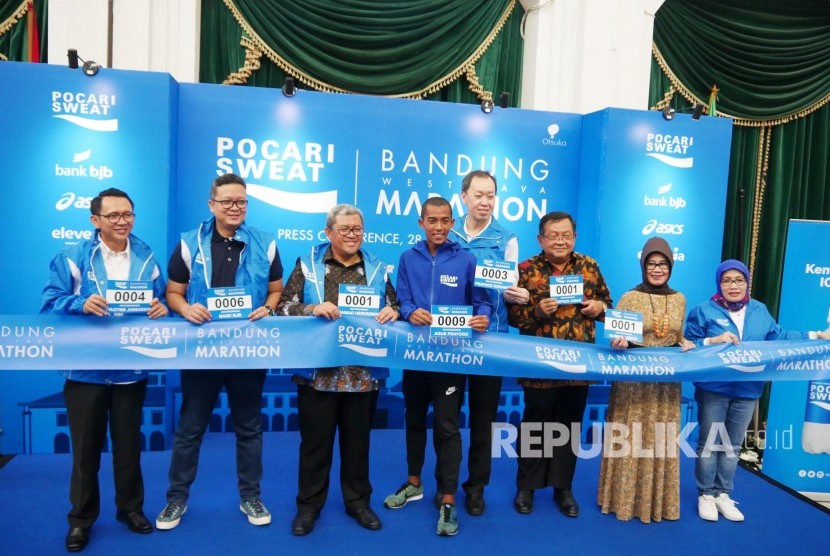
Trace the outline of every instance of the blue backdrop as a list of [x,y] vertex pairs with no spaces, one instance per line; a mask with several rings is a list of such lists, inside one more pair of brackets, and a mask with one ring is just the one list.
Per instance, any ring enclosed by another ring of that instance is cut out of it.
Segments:
[[[208,217],[209,184],[216,175],[232,170],[249,182],[249,223],[276,233],[286,276],[298,256],[321,239],[325,211],[336,202],[357,203],[366,216],[366,247],[392,263],[421,236],[417,223],[420,204],[428,195],[441,195],[451,200],[458,218],[464,213],[460,198],[461,179],[469,170],[483,168],[492,171],[499,181],[497,218],[520,235],[520,258],[538,253],[536,237],[540,215],[555,209],[578,214],[579,236],[575,249],[598,258],[616,299],[639,280],[637,253],[648,236],[662,233],[677,249],[678,268],[671,284],[688,295],[690,306],[708,297],[710,286],[697,286],[700,276],[686,271],[686,262],[714,269],[720,250],[731,121],[717,117],[693,121],[685,114],[668,123],[655,112],[610,109],[587,116],[512,109],[483,114],[477,106],[301,91],[291,99],[272,89],[176,83],[169,75],[104,69],[93,78],[63,67],[0,63],[0,82],[16,84],[0,89],[3,130],[0,142],[8,177],[0,212],[26,256],[3,259],[0,313],[28,315],[37,311],[50,260],[60,248],[92,233],[88,203],[98,191],[112,186],[127,190],[136,202],[136,232],[165,260],[180,234]],[[5,371],[0,374],[0,452],[22,451],[25,404],[60,392],[58,373]],[[174,373],[169,373],[164,399],[166,430],[172,428]],[[154,385],[165,386],[163,373]]]

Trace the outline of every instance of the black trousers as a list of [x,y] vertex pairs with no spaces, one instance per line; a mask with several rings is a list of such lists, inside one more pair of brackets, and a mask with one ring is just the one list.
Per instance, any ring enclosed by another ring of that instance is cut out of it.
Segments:
[[466,379],[464,375],[423,371],[403,370],[403,390],[405,405],[406,442],[408,474],[412,476],[421,476],[425,458],[427,418],[429,403],[433,404],[433,444],[436,455],[435,477],[439,494],[455,494],[458,488],[460,464],[462,457],[461,435],[459,428],[459,416]]
[[[524,388],[524,402],[525,406],[522,423],[559,423],[571,429],[572,423],[581,424],[588,397],[588,385],[583,386],[565,386],[550,388]],[[522,446],[517,441],[517,449],[519,453],[517,479],[517,488],[534,490],[552,486],[558,489],[571,489],[577,461],[577,454],[572,448],[572,440],[564,445],[553,447],[552,457],[523,458],[521,452]],[[540,440],[533,445],[533,449],[544,450]],[[542,438],[542,430],[531,435],[532,438]]]
[[369,478],[369,454],[371,426],[378,399],[378,391],[361,393],[353,392],[327,392],[314,390],[312,386],[298,385],[298,412],[300,436],[297,507],[299,511],[319,513],[325,505],[329,488],[335,433],[339,431],[341,493],[346,507],[352,510],[369,507],[372,490]]
[[467,390],[469,413],[470,444],[468,454],[468,480],[462,485],[465,492],[481,491],[489,484],[491,473],[492,424],[497,416],[502,383],[502,377],[474,375],[467,375]]
[[64,395],[72,444],[73,462],[69,496],[72,507],[67,517],[70,527],[91,527],[100,514],[100,496],[98,476],[102,451],[106,438],[108,423],[112,444],[112,454],[115,489],[115,503],[117,510],[127,512],[143,512],[144,488],[140,464],[142,409],[146,395],[147,381],[143,380],[134,383],[119,385],[110,385],[67,380],[64,385]]

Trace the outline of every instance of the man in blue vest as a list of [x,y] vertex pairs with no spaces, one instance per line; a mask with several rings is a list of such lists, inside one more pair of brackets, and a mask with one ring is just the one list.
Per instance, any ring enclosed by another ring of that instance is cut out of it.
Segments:
[[[213,288],[245,287],[251,300],[249,320],[256,320],[273,314],[281,293],[283,271],[273,234],[246,225],[247,198],[245,180],[234,174],[224,174],[213,181],[208,204],[213,216],[196,229],[182,234],[168,265],[167,299],[171,310],[197,326],[211,320],[208,298],[219,295]],[[181,370],[182,404],[172,452],[166,505],[157,518],[155,527],[165,530],[175,528],[186,511],[190,488],[196,476],[201,444],[222,387],[226,390],[236,437],[236,456],[240,509],[254,525],[268,525],[272,517],[260,498],[260,483],[262,475],[262,433],[261,402],[266,373],[265,369],[247,370],[232,369],[230,359],[228,370]]]
[[[379,390],[388,375],[388,369],[370,368],[359,366],[295,370],[293,380],[297,385],[298,414],[301,439],[299,454],[297,513],[292,523],[292,534],[302,537],[311,532],[327,498],[335,432],[339,432],[341,491],[347,514],[354,518],[360,526],[370,530],[381,529],[381,522],[370,506],[369,454],[370,432]],[[295,316],[313,316],[333,320],[341,317],[340,308],[355,303],[347,298],[376,299],[377,313],[374,318],[381,324],[396,321],[399,315],[399,306],[395,291],[389,279],[387,264],[362,249],[364,230],[363,216],[358,207],[340,203],[328,211],[325,230],[328,242],[313,247],[309,256],[299,257],[287,283],[277,311],[281,314]],[[340,295],[341,284],[368,286],[372,292],[353,296]]]
[[[152,532],[152,525],[143,513],[144,489],[140,463],[142,410],[146,394],[148,372],[139,370],[71,370],[61,372],[65,376],[64,395],[72,443],[73,465],[69,496],[72,508],[68,516],[70,528],[65,541],[66,549],[71,552],[83,551],[89,541],[91,528],[100,512],[98,473],[108,425],[111,434],[115,488],[116,519],[127,524],[131,531],[143,534]],[[111,316],[118,310],[107,301],[107,292],[111,281],[151,282],[153,293],[146,315],[153,320],[168,315],[164,302],[164,277],[150,247],[131,234],[135,219],[132,199],[122,191],[113,188],[103,191],[90,202],[91,220],[97,231],[93,238],[66,248],[54,258],[50,265],[50,278],[42,294],[41,314]]]
[[[499,224],[492,216],[496,205],[497,185],[495,177],[485,170],[475,170],[466,175],[462,182],[461,198],[467,209],[466,217],[457,220],[448,237],[480,259],[489,259],[518,263],[518,240],[516,234]],[[485,509],[484,490],[490,479],[491,466],[492,425],[497,415],[503,377],[468,375],[467,384],[469,414],[470,444],[468,454],[468,479],[462,486],[466,495],[465,505],[467,513],[474,516],[482,515]],[[496,289],[486,289],[493,307],[489,331],[508,333],[507,309],[504,300],[518,304],[526,304],[530,293],[525,289],[512,285],[503,292]]]

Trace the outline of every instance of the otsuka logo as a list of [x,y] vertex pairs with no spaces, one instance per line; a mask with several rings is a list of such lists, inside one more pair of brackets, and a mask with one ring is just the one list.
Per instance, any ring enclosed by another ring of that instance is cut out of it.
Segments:
[[269,139],[259,141],[249,138],[236,139],[229,137],[217,137],[217,175],[235,173],[247,181],[247,194],[272,206],[299,213],[324,213],[337,203],[337,189],[311,192],[298,192],[254,182],[283,182],[297,184],[317,184],[321,179],[321,173],[327,165],[335,162],[334,144],[286,142]]
[[689,136],[655,133],[647,133],[646,146],[647,155],[663,163],[673,167],[682,168],[693,168],[694,157],[687,156],[694,142],[694,137]]
[[557,138],[556,136],[560,131],[560,127],[557,123],[553,123],[546,128],[548,136],[542,139],[542,144],[552,146],[567,146],[567,141]]
[[51,102],[53,117],[64,120],[75,125],[94,131],[105,132],[113,132],[118,130],[118,119],[110,117],[117,102],[117,97],[113,94],[101,94],[65,91],[52,91]]

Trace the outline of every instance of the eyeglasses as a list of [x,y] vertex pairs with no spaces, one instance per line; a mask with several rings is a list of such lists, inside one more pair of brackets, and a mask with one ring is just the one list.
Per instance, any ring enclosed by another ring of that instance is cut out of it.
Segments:
[[561,240],[565,242],[569,242],[575,239],[576,235],[571,233],[566,233],[562,234],[555,234],[541,235],[545,238],[550,241],[557,241]]
[[740,287],[746,285],[747,281],[741,277],[736,279],[722,279],[720,282],[722,286],[736,285]]
[[362,237],[364,234],[364,227],[352,227],[348,228],[329,228],[336,232],[342,237],[347,237],[352,234],[357,237]]
[[213,199],[214,202],[218,204],[224,209],[228,210],[235,206],[242,210],[246,208],[248,204],[248,200],[221,200]]
[[645,267],[649,270],[659,269],[664,270],[668,270],[669,266],[668,262],[647,262]]
[[99,214],[98,216],[107,220],[111,224],[116,224],[122,219],[127,223],[133,222],[135,218],[135,213],[131,212],[126,212],[124,213],[119,213]]

